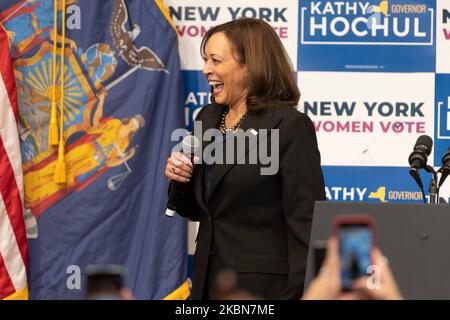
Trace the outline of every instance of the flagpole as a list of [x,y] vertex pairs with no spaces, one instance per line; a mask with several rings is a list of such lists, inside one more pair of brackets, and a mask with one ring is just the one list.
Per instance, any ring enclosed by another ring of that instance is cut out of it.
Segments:
[[[105,89],[108,91],[119,83],[121,82],[138,70],[143,66],[139,65],[136,65],[136,66],[129,70],[124,74],[106,86]],[[169,73],[167,70],[163,69],[164,70],[155,70],[158,71],[162,71],[166,73],[166,74],[170,74]]]
[[142,66],[138,65],[128,71],[124,74],[118,78],[116,79],[105,87],[106,90],[108,91],[116,85],[128,77],[139,69]]

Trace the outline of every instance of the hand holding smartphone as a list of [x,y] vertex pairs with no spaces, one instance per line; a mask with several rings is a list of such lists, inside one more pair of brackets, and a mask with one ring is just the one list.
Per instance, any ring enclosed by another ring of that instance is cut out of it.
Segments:
[[368,275],[369,267],[373,264],[371,255],[374,244],[375,236],[374,223],[370,216],[363,216],[341,216],[336,218],[334,225],[334,232],[338,242],[341,273],[341,283],[343,291],[352,291],[353,281],[361,277]]

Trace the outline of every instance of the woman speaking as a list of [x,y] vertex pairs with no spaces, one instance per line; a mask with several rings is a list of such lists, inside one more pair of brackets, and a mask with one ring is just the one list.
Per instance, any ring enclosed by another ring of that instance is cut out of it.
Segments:
[[[201,46],[201,53],[205,63],[203,71],[212,89],[212,103],[201,110],[195,120],[201,122],[203,131],[215,128],[223,134],[223,141],[232,140],[236,131],[252,132],[256,137],[264,128],[268,133],[265,143],[270,145],[272,153],[280,165],[274,174],[262,174],[263,164],[236,159],[234,163],[211,162],[194,164],[181,153],[173,153],[167,161],[165,174],[170,181],[186,183],[179,214],[192,220],[200,222],[194,259],[194,272],[191,299],[214,299],[214,281],[219,271],[227,268],[237,272],[238,286],[252,294],[267,299],[299,299],[302,293],[314,202],[325,199],[323,178],[314,126],[308,117],[296,110],[300,95],[296,82],[292,65],[280,40],[270,25],[258,19],[241,19],[214,27],[205,34]],[[245,143],[244,157],[256,147]],[[204,151],[209,142],[202,141]],[[276,132],[278,141],[273,140]]]

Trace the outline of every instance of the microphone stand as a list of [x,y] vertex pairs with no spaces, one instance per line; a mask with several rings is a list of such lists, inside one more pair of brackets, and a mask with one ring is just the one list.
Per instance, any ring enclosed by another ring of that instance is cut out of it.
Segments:
[[422,182],[420,175],[417,168],[413,167],[409,170],[410,175],[414,178],[414,179],[418,185],[421,191],[424,203],[428,203],[426,201],[426,197],[423,183]]
[[439,203],[439,194],[438,177],[437,173],[434,169],[434,168],[429,165],[427,165],[425,169],[428,172],[433,174],[430,183],[428,191],[429,193],[429,203],[431,204],[435,204]]

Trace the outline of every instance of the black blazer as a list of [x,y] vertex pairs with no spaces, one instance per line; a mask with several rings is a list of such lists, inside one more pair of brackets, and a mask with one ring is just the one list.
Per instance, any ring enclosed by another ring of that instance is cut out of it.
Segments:
[[[258,164],[226,164],[216,165],[212,174],[209,202],[207,206],[203,198],[204,181],[203,176],[205,164],[196,164],[191,182],[187,184],[179,214],[192,220],[200,222],[194,259],[194,270],[192,299],[201,299],[205,289],[209,290],[209,297],[213,299],[214,279],[221,269],[230,268],[238,272],[238,286],[266,299],[297,299],[301,297],[303,286],[314,201],[325,200],[324,184],[314,126],[309,118],[292,107],[271,106],[258,113],[249,113],[240,126],[242,130],[279,129],[280,154],[278,174],[272,175],[260,175],[260,168],[265,166]],[[223,106],[211,104],[201,110],[196,119],[202,122],[203,131],[210,128],[218,128],[224,110]]]

